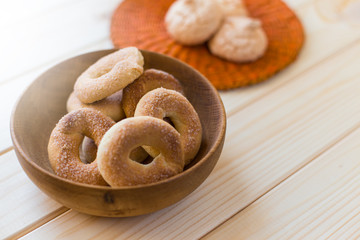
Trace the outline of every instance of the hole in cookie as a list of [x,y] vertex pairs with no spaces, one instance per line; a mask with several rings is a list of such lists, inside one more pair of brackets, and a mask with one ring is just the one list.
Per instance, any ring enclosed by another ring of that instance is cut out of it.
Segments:
[[79,157],[82,163],[88,164],[87,163],[89,162],[87,162],[83,152],[82,149],[82,144],[80,144],[79,149]]
[[168,117],[164,117],[163,120],[171,125],[171,126],[175,128],[174,124],[170,118]]
[[79,154],[80,159],[83,163],[88,164],[92,162],[96,159],[97,151],[97,147],[93,139],[92,139],[88,137],[84,137],[82,144],[80,145]]
[[[177,120],[175,116],[169,117],[167,117],[167,116],[163,118],[163,120],[170,124],[173,128],[175,128],[176,131],[180,133],[178,129],[178,128],[182,126],[182,123],[178,120]],[[175,122],[171,120],[174,119],[175,119]]]
[[129,156],[131,160],[141,163],[150,155],[140,146],[136,148],[131,151],[130,156]]
[[150,164],[153,160],[154,158],[149,155],[148,156],[143,162],[140,163],[144,165]]
[[[156,149],[150,146],[148,146],[144,145],[146,146],[141,146],[134,149],[132,151],[130,154],[129,158],[134,161],[135,161],[144,165],[146,165],[152,162],[155,156],[156,157],[159,153],[160,152]],[[147,149],[146,151],[143,149]]]

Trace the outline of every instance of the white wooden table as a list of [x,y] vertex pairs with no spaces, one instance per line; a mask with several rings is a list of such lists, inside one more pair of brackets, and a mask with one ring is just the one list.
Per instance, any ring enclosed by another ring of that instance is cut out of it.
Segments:
[[0,149],[0,238],[51,239],[198,239],[360,239],[360,27],[343,20],[327,21],[320,17],[311,0],[286,0],[303,22],[306,33],[306,43],[297,61],[267,82],[252,87],[221,93],[228,117],[227,135],[223,152],[216,167],[207,180],[193,193],[175,205],[149,215],[119,219],[94,217],[79,213],[62,206],[45,195],[28,179],[16,159],[9,133],[9,119],[15,101],[34,78],[54,64],[78,54],[112,47],[109,35],[110,17],[120,0],[30,0],[0,0]]

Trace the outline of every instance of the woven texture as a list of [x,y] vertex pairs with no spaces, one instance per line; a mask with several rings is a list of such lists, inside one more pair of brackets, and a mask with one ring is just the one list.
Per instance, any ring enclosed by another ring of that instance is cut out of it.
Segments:
[[158,52],[177,58],[189,64],[198,70],[208,78],[217,89],[222,90],[246,86],[258,83],[267,79],[288,65],[295,60],[304,42],[304,34],[302,26],[299,20],[293,12],[281,0],[246,0],[244,1],[251,16],[260,19],[269,41],[269,45],[267,50],[263,57],[256,61],[249,63],[234,63],[224,60],[212,55],[207,48],[206,44],[192,47],[184,46],[177,43],[169,36],[165,28],[164,21],[165,14],[175,0],[159,0],[155,1],[143,0],[124,0],[115,11],[112,18],[111,29],[111,38],[115,47],[120,48],[130,46],[135,46],[142,49]]

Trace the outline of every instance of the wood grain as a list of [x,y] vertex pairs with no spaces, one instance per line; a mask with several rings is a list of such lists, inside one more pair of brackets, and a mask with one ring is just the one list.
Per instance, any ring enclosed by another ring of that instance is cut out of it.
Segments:
[[[98,238],[164,236],[168,234],[180,238],[202,236],[250,204],[285,179],[330,148],[340,139],[348,134],[359,119],[356,90],[359,83],[350,84],[339,92],[335,91],[342,83],[317,90],[318,85],[308,85],[312,82],[316,83],[327,72],[334,71],[341,65],[340,69],[349,62],[359,62],[354,55],[349,54],[358,43],[360,32],[343,22],[330,23],[322,21],[316,14],[312,0],[286,0],[301,19],[305,27],[307,40],[298,61],[265,83],[252,87],[221,93],[231,125],[241,124],[228,130],[234,133],[226,139],[225,151],[210,179],[203,184],[192,196],[173,206],[148,216],[121,221],[103,218],[94,218],[71,211],[63,215],[54,222],[44,224],[51,218],[55,218],[60,208],[49,208],[45,200],[45,207],[38,205],[40,192],[24,175],[17,177],[23,171],[17,163],[12,167],[4,169],[3,176],[11,176],[16,186],[30,186],[26,195],[19,193],[23,188],[12,189],[12,194],[19,195],[26,204],[12,206],[12,201],[0,201],[6,203],[1,216],[7,216],[7,209],[14,209],[14,216],[25,216],[26,223],[19,218],[10,218],[0,222],[2,238],[16,232],[17,237],[43,225],[43,226],[26,237],[36,239],[40,236],[83,238],[87,236]],[[0,76],[0,96],[2,96],[0,127],[1,131],[0,149],[6,149],[12,145],[8,135],[11,106],[16,98],[11,95],[19,96],[21,89],[31,82],[41,69],[46,69],[57,62],[86,51],[110,48],[111,44],[101,46],[96,44],[108,38],[108,22],[104,19],[112,15],[96,10],[98,5],[93,2],[80,4],[76,1],[53,1],[43,8],[39,5],[44,0],[26,1],[26,12],[17,16],[25,16],[18,22],[27,22],[20,28],[12,21],[1,21],[8,26],[15,26],[10,30],[6,28],[0,46],[1,51],[0,62],[5,63],[7,59],[18,59],[20,64],[9,69],[1,67]],[[351,213],[357,213],[357,206],[350,204],[349,208],[339,208],[338,215],[342,220],[331,229],[339,229],[334,235],[334,239],[340,239],[343,233],[345,238],[356,238],[358,217]],[[294,99],[300,101],[304,94],[299,94],[298,88],[304,92],[311,88],[314,100],[319,93],[330,94],[328,98],[322,98],[316,102],[305,100],[301,103],[286,105],[289,100],[293,103]],[[338,72],[337,78],[346,71],[350,74],[340,79],[349,83],[353,81],[350,75],[357,72],[352,68]],[[22,33],[16,33],[17,29],[25,29],[32,46],[24,45]],[[90,29],[86,25],[99,17],[104,17],[102,24]],[[37,41],[35,28],[44,28],[49,36],[41,35],[41,41]],[[79,21],[75,10],[69,12],[70,7],[78,10],[81,5],[85,21]],[[0,188],[11,188],[8,181],[0,180]],[[104,3],[102,7],[107,7],[110,13],[115,5]],[[27,52],[27,48],[35,49],[40,57]],[[231,182],[232,175],[226,178],[227,172],[235,174],[235,181]],[[8,19],[10,11],[6,14],[1,14],[0,18]],[[291,107],[302,109],[297,115],[291,116],[297,110]],[[288,98],[294,90],[297,95],[292,99]],[[51,9],[54,2],[54,6],[59,2],[54,13]],[[25,52],[25,60],[17,50]],[[24,0],[15,0],[13,7]],[[45,8],[50,14],[42,17]],[[50,47],[41,45],[49,42],[53,43]],[[283,102],[287,107],[282,115]],[[304,227],[309,216],[299,227]],[[266,229],[270,234],[277,230]],[[47,26],[47,22],[52,23],[52,27]],[[223,188],[222,183],[229,181]],[[303,87],[301,81],[307,82]],[[223,199],[228,193],[232,195]],[[116,5],[118,1],[110,1]],[[271,218],[271,210],[267,216]],[[302,208],[296,213],[301,214]],[[71,41],[71,35],[76,38]],[[321,83],[327,82],[324,78]]]
[[18,162],[14,150],[0,156],[0,165],[2,166],[0,169],[0,191],[3,193],[0,197],[1,206],[0,211],[0,238],[3,239],[15,235],[25,228],[28,228],[37,222],[41,222],[48,218],[49,214],[62,208],[62,206],[53,200],[50,199],[44,194],[32,183],[29,180],[21,168]]
[[[358,97],[360,82],[358,65],[355,60],[360,53],[360,43],[335,57],[324,62],[316,68],[311,69],[284,86],[278,89],[234,115],[228,119],[228,133],[222,156],[213,172],[200,188],[178,204],[150,215],[127,219],[106,219],[87,216],[71,211],[29,234],[28,238],[38,238],[47,237],[50,232],[54,236],[69,237],[84,236],[88,238],[100,238],[116,236],[120,238],[128,238],[139,239],[144,237],[155,238],[187,239],[201,237],[226,220],[246,207],[285,179],[320,155],[327,149],[335,144],[360,123],[360,101]],[[72,219],[71,223],[66,219]]]
[[359,129],[324,154],[306,166],[302,170],[288,178],[285,182],[281,184],[209,234],[203,239],[329,239],[358,239],[360,235],[360,163],[359,159],[360,153],[360,131]]

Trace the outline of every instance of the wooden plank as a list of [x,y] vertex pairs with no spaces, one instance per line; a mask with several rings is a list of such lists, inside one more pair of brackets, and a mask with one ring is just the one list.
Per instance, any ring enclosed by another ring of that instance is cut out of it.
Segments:
[[360,39],[360,31],[358,31],[356,27],[349,25],[344,21],[340,21],[337,23],[330,23],[323,20],[314,9],[314,1],[308,1],[286,0],[291,6],[296,7],[295,11],[303,23],[306,36],[306,40],[303,48],[297,60],[291,65],[267,81],[254,86],[228,91],[223,91],[220,93],[229,116],[269,93],[273,90],[293,80],[297,76],[309,68],[317,64],[335,54],[341,49],[359,39]]
[[228,133],[222,156],[215,169],[208,179],[192,194],[178,203],[166,209],[147,215],[133,218],[115,219],[92,217],[72,211],[66,213],[25,236],[25,238],[38,239],[50,237],[73,238],[79,237],[96,239],[117,237],[138,239],[146,237],[152,239],[164,238],[175,239],[192,239],[201,237],[248,205],[318,156],[341,139],[360,123],[360,100],[358,96],[360,84],[360,71],[357,60],[360,53],[360,43],[350,49],[312,69],[239,112],[228,119]]
[[76,50],[90,46],[99,41],[109,37],[110,20],[113,11],[120,2],[117,0],[105,0],[100,3],[96,0],[89,0],[87,1],[78,1],[42,15],[38,17],[29,19],[16,27],[9,28],[5,28],[0,39],[0,50],[2,57],[0,59],[1,72],[0,70],[0,81],[9,81],[20,74],[45,64],[51,61],[57,60],[61,57],[70,55]]
[[[18,93],[19,89],[16,89],[16,83],[14,83],[12,88],[11,86],[10,88],[14,89],[13,93]],[[116,221],[114,224],[112,221],[110,222],[106,222],[105,221],[105,226],[107,226],[106,224],[110,224],[113,223],[115,229],[117,226]],[[66,58],[71,54],[66,53],[61,57]],[[7,117],[6,126],[6,131],[8,131],[8,119]],[[63,216],[72,216],[71,214],[67,214]],[[105,235],[108,236],[109,236],[109,232],[106,232]],[[163,211],[165,211],[165,214],[168,210],[169,212],[169,209],[167,209]],[[45,57],[43,58],[47,61],[48,59]],[[188,202],[187,205],[191,204],[191,202]],[[24,83],[28,83],[28,81],[24,81]],[[8,91],[4,90],[4,94],[5,93]],[[56,55],[54,58],[58,59]],[[3,122],[4,122],[6,118],[5,117],[4,121],[0,121]],[[68,51],[72,53],[74,52],[70,51]],[[86,37],[87,37],[86,33],[85,36]],[[115,233],[113,234],[116,234],[116,230]],[[172,208],[170,208],[171,211]],[[152,219],[149,220],[152,221]],[[149,222],[150,221],[146,222],[149,223]],[[79,46],[81,45],[80,43]],[[21,81],[17,82],[18,83]],[[164,212],[160,212],[163,213],[164,213]],[[85,9],[84,11],[86,11]],[[135,219],[137,219],[136,217]],[[162,219],[164,219],[163,217]],[[30,220],[29,222],[31,222]]]
[[360,239],[360,163],[359,159],[360,153],[360,130],[357,131],[314,161],[292,176],[280,185],[239,213],[209,234],[203,239]]
[[17,236],[22,229],[29,228],[38,222],[43,222],[53,218],[55,213],[59,214],[67,210],[44,194],[30,181],[22,170],[18,162],[14,150],[0,156],[0,163],[2,167],[0,169],[0,193],[1,191],[0,200],[1,204],[0,213],[0,238],[3,239],[11,236],[13,237]]

